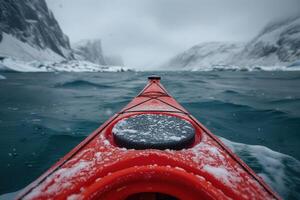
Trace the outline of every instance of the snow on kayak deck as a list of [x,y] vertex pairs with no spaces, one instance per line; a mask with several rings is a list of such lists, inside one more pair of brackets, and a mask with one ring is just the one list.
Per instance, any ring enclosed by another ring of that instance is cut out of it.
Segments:
[[[226,188],[233,191],[234,194],[245,198],[250,196],[254,199],[272,199],[269,195],[255,179],[254,179],[219,146],[211,138],[204,134],[200,143],[191,148],[179,151],[171,150],[149,150],[139,151],[116,147],[102,134],[91,142],[71,159],[39,185],[30,193],[24,199],[34,199],[38,197],[53,198],[57,195],[62,193],[69,194],[69,199],[80,199],[80,194],[86,188],[85,183],[88,181],[96,182],[107,176],[110,176],[110,173],[102,173],[117,163],[141,157],[157,156],[167,160],[166,166],[182,169],[189,173],[193,174],[201,179],[204,179],[222,191]],[[191,172],[185,168],[187,162],[192,163],[199,170]],[[170,164],[170,159],[177,163],[175,167]],[[80,185],[81,191],[73,190]],[[224,192],[230,199],[232,194]],[[149,160],[150,164],[154,160]],[[222,185],[223,189],[218,188]],[[132,166],[136,165],[134,162]]]

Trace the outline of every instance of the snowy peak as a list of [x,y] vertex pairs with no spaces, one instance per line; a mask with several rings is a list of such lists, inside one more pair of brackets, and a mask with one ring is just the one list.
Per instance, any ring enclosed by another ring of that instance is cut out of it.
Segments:
[[200,68],[204,68],[209,66],[222,65],[226,65],[232,62],[233,56],[243,48],[243,44],[239,43],[229,42],[206,42],[194,46],[184,52],[179,54],[170,60],[165,66],[169,66],[173,69],[181,69],[183,68],[187,70],[192,70]]
[[300,59],[300,16],[274,22],[269,24],[253,39],[245,44],[222,42],[208,42],[199,44],[176,56],[163,66],[168,66],[172,69],[197,70],[212,70],[216,69],[219,70],[223,69],[246,70],[260,69],[269,70],[292,70],[292,66],[299,66],[296,61]]
[[275,32],[280,33],[286,29],[287,29],[292,26],[296,24],[296,25],[298,24],[299,26],[299,22],[297,22],[300,18],[300,16],[293,16],[295,17],[291,17],[284,19],[279,20],[277,21],[273,21],[266,25],[260,33],[253,39],[254,41],[261,37],[262,36],[271,33],[275,31]]
[[79,60],[83,60],[90,61],[90,62],[102,65],[105,65],[106,63],[104,59],[104,57],[102,49],[102,44],[100,39],[97,39],[93,40],[83,40],[79,42],[72,45],[75,55],[75,58]]
[[[63,33],[52,13],[48,8],[45,0],[24,0],[20,1],[12,0],[0,0],[0,20],[0,39],[6,37],[6,42],[8,36],[11,42],[19,40],[17,47],[21,43],[25,43],[36,49],[40,51],[44,51],[45,50],[49,52],[51,51],[56,54],[62,58],[66,58],[68,59],[73,57],[72,55],[68,37],[65,35]],[[0,43],[0,49],[2,54],[9,56],[11,52],[6,52],[6,48],[1,47],[2,43]],[[25,56],[27,60],[34,59],[32,56],[26,57],[26,55],[20,55],[24,58]],[[14,54],[11,56],[16,57],[21,56]],[[30,48],[27,50],[31,50]]]
[[288,64],[300,58],[300,16],[298,16],[275,22],[269,24],[251,41],[247,44],[242,52],[237,56],[241,56],[245,60],[250,60],[251,63],[265,65]]

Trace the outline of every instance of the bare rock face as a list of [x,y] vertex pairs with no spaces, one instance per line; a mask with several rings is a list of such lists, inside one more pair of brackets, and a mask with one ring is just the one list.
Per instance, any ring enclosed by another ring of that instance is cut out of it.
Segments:
[[[41,50],[45,49],[49,49],[64,58],[69,59],[73,58],[68,37],[63,33],[59,25],[51,11],[48,8],[45,0],[0,0],[0,31],[12,36],[17,39],[24,43],[28,44],[33,47]],[[2,34],[1,34],[0,40],[1,42]]]

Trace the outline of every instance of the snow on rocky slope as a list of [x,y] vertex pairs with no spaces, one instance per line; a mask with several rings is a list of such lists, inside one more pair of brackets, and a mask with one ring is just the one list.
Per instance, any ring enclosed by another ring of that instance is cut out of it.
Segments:
[[[74,50],[71,49],[68,37],[62,31],[58,23],[52,13],[48,8],[45,0],[0,0],[0,71],[36,72],[93,72],[116,71],[127,71],[128,69],[123,66],[111,66],[105,63],[100,40],[86,41],[78,45]],[[76,54],[76,59],[74,56],[73,50]]]
[[300,59],[300,17],[294,17],[275,22],[269,24],[252,40],[245,44],[224,42],[208,42],[197,45],[179,54],[163,65],[165,67],[176,70],[180,69],[187,70],[237,70],[299,70],[299,68],[296,61]]
[[10,0],[0,0],[0,56],[3,57],[13,57],[24,60],[56,60],[69,59],[73,58],[72,52],[70,46],[68,37],[63,33],[52,13],[48,8],[45,0],[24,0],[20,1]]
[[60,61],[65,59],[60,55],[56,53],[52,50],[48,48],[43,49],[35,47],[25,42],[23,42],[10,34],[4,33],[2,35],[2,40],[0,44],[0,57],[11,57],[17,59],[19,59],[25,61],[30,61],[35,60],[42,61],[46,60],[47,61]]
[[236,59],[242,61],[241,63],[244,64],[250,63],[260,65],[288,65],[297,60],[300,59],[300,16],[296,17],[293,17],[279,21],[268,24],[257,36],[246,45],[242,52],[236,55]]
[[298,60],[294,62],[287,67],[293,68],[294,67],[299,67],[300,69],[300,60]]
[[226,42],[207,42],[196,45],[171,59],[165,66],[169,66],[171,68],[175,70],[181,69],[190,70],[198,70],[196,69],[208,70],[214,67],[225,66],[229,64],[232,60],[234,55],[238,52],[243,48],[243,44]]

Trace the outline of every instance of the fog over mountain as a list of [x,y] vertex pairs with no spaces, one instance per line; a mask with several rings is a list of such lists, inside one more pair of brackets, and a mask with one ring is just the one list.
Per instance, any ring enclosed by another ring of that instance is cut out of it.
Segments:
[[224,1],[214,0],[165,0],[161,1],[145,0],[132,0],[128,1],[120,0],[47,0],[49,7],[51,8],[65,33],[69,36],[72,42],[76,42],[85,39],[101,39],[104,53],[110,54],[114,54],[122,56],[125,65],[131,66],[135,66],[141,69],[150,68],[159,66],[167,60],[189,48],[200,43],[214,41],[221,42],[225,41],[230,42],[248,42],[258,34],[263,28],[268,23],[300,12],[300,0],[254,0],[250,1],[240,0],[228,0]]
[[237,55],[236,60],[241,60],[245,62],[245,63],[265,65],[281,65],[279,64],[287,65],[300,59],[300,12],[299,15],[295,17],[291,17],[272,22],[265,26],[259,34],[253,39],[249,41],[241,53]]
[[102,43],[103,42],[99,39],[85,39],[87,40],[82,40],[76,43],[72,44],[72,48],[74,53],[75,58],[79,60],[83,60],[102,65],[107,65],[122,66],[124,65],[122,57],[119,55],[108,55],[103,52]]
[[76,59],[82,60],[86,60],[97,64],[104,65],[106,64],[103,54],[101,40],[99,39],[95,39],[97,40],[83,40],[79,42],[72,45]]
[[167,62],[163,64],[163,67],[175,70],[181,69],[188,70],[200,70],[223,69],[229,68],[234,69],[243,68],[251,69],[255,68],[274,69],[277,67],[295,65],[294,63],[300,60],[300,14],[299,16],[291,17],[272,22],[265,26],[259,34],[246,43],[230,42],[211,42],[201,43],[177,55]]
[[239,53],[244,47],[244,43],[232,42],[205,42],[194,46],[187,50],[175,56],[167,62],[160,67],[167,68],[173,70],[199,70],[204,69],[210,70],[212,67],[228,65],[231,63],[237,53]]
[[60,26],[52,12],[48,7],[45,0],[26,0],[22,1],[10,0],[0,1],[0,71],[40,72],[67,71],[85,72],[86,71],[92,72],[113,71],[123,71],[127,69],[122,66],[106,66],[107,64],[116,63],[112,58],[107,58],[108,62],[104,61],[104,56],[102,50],[101,40],[86,40],[74,46],[74,49],[71,48],[68,36],[64,34]]
[[[224,1],[210,0],[190,0],[186,1],[176,0],[153,1],[149,0],[132,0],[128,1],[120,0],[27,0],[21,1],[7,0],[0,2],[0,58],[10,58],[0,63],[0,69],[10,69],[22,71],[86,71],[102,71],[111,65],[125,66],[139,70],[168,69],[211,69],[211,66],[220,65],[235,65],[239,67],[247,66],[272,65],[297,65],[299,58],[299,19],[293,16],[300,16],[300,0],[255,0],[251,1],[231,0]],[[28,64],[28,68],[22,67]]]

